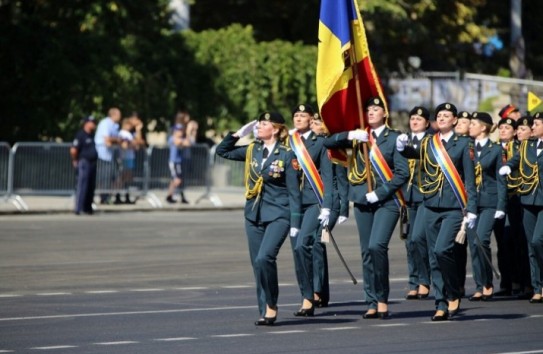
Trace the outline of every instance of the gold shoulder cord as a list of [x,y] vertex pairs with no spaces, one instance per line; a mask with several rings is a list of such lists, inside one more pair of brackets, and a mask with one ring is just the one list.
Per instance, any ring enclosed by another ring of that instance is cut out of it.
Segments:
[[[421,164],[419,164],[419,171],[418,180],[419,190],[424,194],[432,194],[441,189],[443,185],[444,181],[444,175],[438,163],[433,163],[430,159],[428,153],[424,153],[427,151],[430,138],[431,137],[427,137],[422,140],[421,144],[420,155]],[[422,181],[422,174],[423,176],[422,169],[424,172],[424,181]]]
[[[518,174],[516,171],[506,176],[507,184],[508,191],[511,193],[516,193],[521,186],[522,184],[522,179]],[[515,145],[513,142],[509,142],[507,145],[506,158],[508,162],[514,155],[515,151]]]
[[478,162],[477,163],[475,166],[475,183],[477,190],[478,192],[483,183],[482,168],[481,164],[482,163]]
[[[413,181],[415,171],[415,167],[417,164],[417,160],[415,159],[408,159],[409,177],[408,183],[407,186],[407,190],[409,190],[411,188]],[[420,163],[419,166],[420,168]]]
[[[257,164],[253,164],[253,155],[254,143],[249,145],[247,150],[245,164],[245,186],[246,190],[245,195],[246,199],[249,200],[255,197],[259,196],[262,189],[263,182],[263,178],[259,170],[257,170]],[[251,189],[251,185],[253,186]]]
[[[360,146],[357,142],[353,141],[353,150],[351,156],[350,155],[349,172],[348,177],[351,184],[356,185],[363,184],[367,179],[367,163],[365,162],[363,152]],[[364,166],[359,166],[357,157],[364,162]],[[373,172],[370,167],[370,171],[372,177],[372,181],[376,181],[375,180]],[[375,182],[372,182],[373,186],[375,186]]]
[[[519,169],[520,177],[519,177],[522,181],[518,187],[517,192],[521,194],[527,194],[533,190],[535,193],[535,188],[539,181],[538,170],[537,162],[533,164],[529,162],[526,156],[528,141],[524,140],[520,148],[520,162]],[[525,171],[532,171],[527,174]]]

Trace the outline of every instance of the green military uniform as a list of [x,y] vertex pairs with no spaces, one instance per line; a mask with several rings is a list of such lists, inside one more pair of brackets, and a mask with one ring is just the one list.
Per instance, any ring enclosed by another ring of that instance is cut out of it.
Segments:
[[[361,247],[362,267],[366,300],[369,304],[369,309],[377,309],[377,302],[387,303],[390,289],[389,279],[388,245],[399,218],[399,207],[395,199],[395,194],[408,179],[408,169],[407,160],[400,155],[396,149],[396,139],[399,133],[385,126],[375,140],[387,164],[393,173],[392,179],[385,183],[378,175],[373,165],[365,160],[362,147],[363,143],[348,139],[348,132],[337,133],[326,139],[325,146],[332,149],[353,148],[349,169],[349,200],[354,203],[354,212],[358,230]],[[369,203],[366,197],[368,190],[367,173],[371,173],[372,189],[378,197],[378,203]]]
[[[505,213],[507,200],[507,190],[505,178],[498,173],[499,169],[502,165],[502,150],[499,144],[497,144],[487,139],[483,147],[480,142],[476,141],[474,150],[473,143],[470,142],[470,153],[474,158],[477,195],[477,210],[478,218],[477,222],[476,235],[471,232],[467,233],[472,261],[473,277],[476,287],[476,292],[482,292],[484,287],[489,288],[493,288],[493,276],[491,264],[486,260],[492,260],[492,254],[490,246],[490,242],[495,221],[496,211],[501,211]],[[477,111],[474,115],[474,119],[478,119],[479,115]],[[489,117],[491,125],[492,120]]]
[[[408,218],[408,231],[406,240],[406,244],[408,268],[408,282],[409,290],[418,290],[419,285],[423,285],[429,288],[431,283],[428,253],[426,242],[426,226],[424,222],[423,211],[423,196],[418,187],[419,164],[420,160],[414,159],[408,159],[409,173],[409,178],[407,183],[403,187],[403,192],[407,206]],[[425,133],[423,133],[421,138],[411,133],[409,141],[410,146],[417,149]]]
[[530,261],[532,284],[535,293],[541,293],[543,284],[542,270],[543,264],[543,186],[540,180],[540,176],[543,172],[543,154],[539,153],[543,148],[543,146],[539,147],[541,140],[536,139],[522,141],[519,150],[507,164],[513,171],[519,170],[519,177],[523,180],[519,187],[520,200],[523,208],[523,223],[528,243],[528,250]]
[[291,149],[277,142],[262,165],[264,148],[260,141],[243,146],[236,146],[238,139],[229,133],[217,147],[216,154],[229,160],[246,161],[246,183],[245,226],[248,242],[250,258],[255,277],[259,311],[263,318],[266,314],[266,304],[271,308],[275,308],[277,303],[279,289],[276,259],[290,227],[300,227],[300,198],[298,184],[297,170],[292,167],[292,162],[295,158]]

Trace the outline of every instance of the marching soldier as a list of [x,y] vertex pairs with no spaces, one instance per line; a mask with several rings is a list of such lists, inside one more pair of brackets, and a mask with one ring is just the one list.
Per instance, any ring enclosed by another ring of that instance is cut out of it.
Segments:
[[299,167],[301,210],[301,226],[297,228],[291,228],[290,234],[294,252],[296,274],[302,295],[302,303],[300,309],[294,312],[294,316],[300,316],[305,317],[314,315],[315,304],[324,303],[327,299],[321,300],[321,296],[330,296],[316,291],[314,281],[314,261],[317,265],[319,285],[322,286],[323,269],[325,264],[324,252],[313,252],[314,245],[321,241],[316,239],[321,226],[325,227],[329,225],[332,208],[333,185],[332,164],[328,156],[327,151],[323,144],[324,137],[313,132],[310,127],[314,112],[311,106],[306,104],[300,104],[293,109],[293,121],[295,129],[290,136],[289,144],[296,156]]
[[[348,177],[350,182],[349,199],[354,202],[354,212],[359,234],[363,266],[364,289],[369,307],[363,318],[368,319],[385,318],[389,317],[388,306],[388,300],[390,288],[389,279],[388,245],[400,214],[400,208],[405,206],[405,201],[401,192],[401,186],[408,181],[408,171],[407,160],[397,152],[395,142],[399,133],[390,129],[386,124],[387,115],[382,97],[375,97],[368,100],[365,106],[368,120],[369,132],[361,129],[334,134],[327,139],[325,145],[332,149],[352,148]],[[366,143],[369,151],[367,158],[364,153]]]
[[[256,282],[257,298],[260,316],[255,325],[273,325],[277,317],[277,304],[279,289],[276,259],[279,251],[291,227],[299,228],[300,200],[297,171],[294,157],[291,150],[283,144],[288,135],[284,119],[279,113],[265,112],[259,116],[259,119],[246,124],[235,133],[228,134],[216,149],[217,155],[230,160],[245,161],[245,183],[246,187],[245,224],[251,262]],[[258,123],[258,140],[246,146],[235,146],[239,139],[251,133]]]
[[525,116],[520,118],[520,119],[516,121],[517,134],[517,138],[519,142],[532,138],[532,127],[534,122],[532,117],[528,116]]
[[472,237],[468,237],[472,263],[473,276],[476,286],[475,292],[468,300],[473,301],[485,301],[493,298],[493,277],[491,261],[492,254],[490,246],[491,237],[495,222],[504,218],[505,214],[507,198],[507,191],[505,179],[497,173],[502,165],[502,150],[500,146],[489,139],[489,134],[493,132],[494,128],[492,117],[487,112],[474,112],[470,126],[470,135],[474,140],[475,149],[470,142],[470,153],[475,165],[475,181],[477,192],[477,210],[478,220],[476,232]]
[[[519,175],[522,180],[519,186],[518,191],[523,209],[523,223],[528,243],[528,251],[529,255],[533,290],[533,295],[529,303],[543,303],[543,297],[542,293],[543,283],[542,271],[543,263],[543,227],[541,227],[543,220],[543,184],[540,183],[540,176],[543,172],[543,132],[543,113],[539,112],[533,116],[533,133],[534,139],[528,139],[522,141],[518,151],[510,161],[500,169],[499,173],[503,175],[510,175],[512,171],[519,170]],[[523,116],[520,121],[524,120]]]
[[397,149],[409,158],[421,158],[419,187],[424,196],[423,202],[427,241],[429,252],[432,282],[434,288],[436,308],[432,321],[445,321],[459,311],[461,293],[454,250],[455,238],[463,223],[467,223],[469,228],[475,228],[477,214],[474,166],[469,154],[469,138],[459,136],[453,132],[457,119],[457,109],[452,103],[442,103],[436,107],[435,114],[438,127],[438,131],[434,136],[424,138],[419,149],[408,146],[408,136],[404,134],[400,135],[397,142]]
[[[422,203],[423,197],[418,187],[418,173],[419,169],[418,165],[420,160],[414,159],[408,159],[409,173],[408,183],[404,184],[403,191],[406,200],[408,221],[408,231],[405,241],[406,246],[409,278],[409,290],[406,296],[408,300],[428,298],[430,286],[430,275],[428,253],[426,242],[425,228],[423,214],[423,207]],[[429,112],[425,107],[415,106],[410,112],[410,132],[409,143],[416,149],[419,147],[429,125]]]

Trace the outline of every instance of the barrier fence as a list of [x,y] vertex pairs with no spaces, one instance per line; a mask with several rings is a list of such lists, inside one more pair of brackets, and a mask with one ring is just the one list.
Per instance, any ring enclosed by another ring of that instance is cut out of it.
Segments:
[[[4,201],[12,202],[19,210],[29,210],[22,197],[31,195],[44,196],[74,196],[76,187],[76,170],[72,165],[69,151],[71,143],[49,143],[31,142],[17,143],[11,148],[9,144],[0,142],[0,194]],[[97,182],[96,195],[104,193],[109,194],[125,193],[146,199],[153,207],[159,208],[163,205],[153,192],[155,190],[167,190],[171,179],[171,173],[169,167],[169,147],[151,146],[145,149],[135,150],[135,168],[127,171],[120,162],[115,164],[117,178],[109,185],[104,187]],[[215,206],[223,204],[212,192],[212,188],[217,187],[242,186],[244,162],[227,161],[221,158],[215,158],[215,148],[210,148],[204,144],[197,144],[183,150],[183,188],[204,187],[206,192],[195,202],[208,198]],[[97,176],[101,173],[99,164]]]

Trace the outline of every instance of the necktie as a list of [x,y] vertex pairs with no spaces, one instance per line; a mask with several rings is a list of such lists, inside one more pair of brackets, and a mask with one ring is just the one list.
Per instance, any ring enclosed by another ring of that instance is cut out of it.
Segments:
[[540,140],[537,146],[537,149],[543,149],[543,141]]
[[446,146],[447,143],[445,139],[441,139],[443,145]]
[[377,140],[377,136],[375,132],[373,130],[372,135],[375,140]]
[[268,156],[269,152],[267,148],[265,147],[263,151],[263,159],[266,159]]
[[412,140],[413,145],[416,145],[414,146],[418,145],[419,141],[419,138],[416,136],[414,136]]
[[482,147],[480,143],[476,143],[476,150],[477,152],[481,152],[482,151]]

